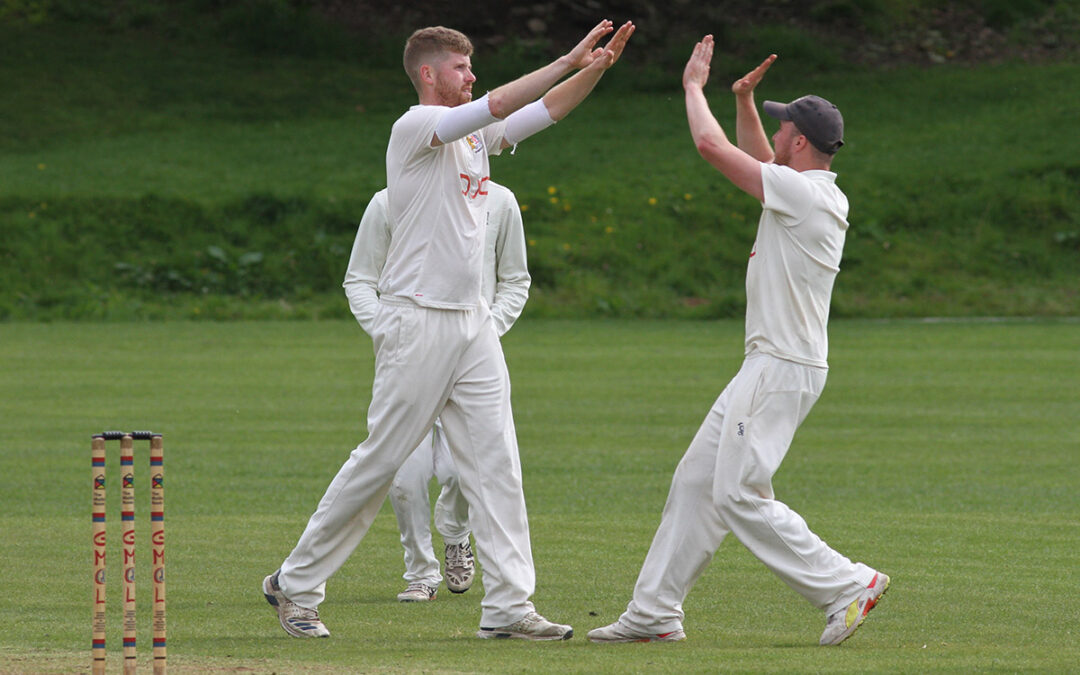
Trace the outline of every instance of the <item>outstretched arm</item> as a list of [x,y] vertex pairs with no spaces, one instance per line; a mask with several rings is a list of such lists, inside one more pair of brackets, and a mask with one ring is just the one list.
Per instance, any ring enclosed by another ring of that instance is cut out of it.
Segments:
[[731,86],[736,98],[736,133],[738,147],[759,161],[767,163],[774,161],[774,153],[764,129],[754,101],[754,90],[776,58],[776,54],[772,54],[753,70]]
[[604,48],[593,50],[590,64],[573,76],[549,90],[542,98],[527,105],[508,117],[501,148],[514,146],[521,141],[564,118],[588,96],[604,73],[619,59],[628,40],[636,28],[631,22],[626,22],[615,34]]
[[[605,48],[595,48],[599,39],[613,30],[612,23],[604,19],[591,32],[569,52],[547,66],[494,89],[479,99],[456,107],[443,116],[431,142],[432,148],[460,138],[482,127],[502,119],[507,119],[510,139],[504,138],[501,147],[506,148],[562,118],[589,93],[604,71],[617,60],[634,28],[629,22],[619,29]],[[551,112],[539,98],[547,92],[565,75],[575,69],[586,71],[570,79],[573,83],[562,89],[553,101],[557,111]]]
[[704,39],[696,45],[684,71],[683,81],[688,119],[691,135],[700,154],[738,187],[760,201],[764,196],[760,162],[731,143],[709,108],[703,89],[708,78],[714,43],[712,35],[706,35]]
[[636,29],[633,23],[629,22],[622,25],[605,47],[594,51],[592,60],[589,65],[570,78],[554,87],[542,97],[552,119],[558,121],[567,116],[592,90],[603,75],[620,57],[630,37]]
[[585,38],[568,53],[550,64],[490,91],[487,96],[490,113],[496,118],[503,119],[515,111],[540,97],[568,73],[574,70],[585,68],[602,56],[604,50],[594,48],[598,41],[613,30],[612,22],[604,19],[588,33]]

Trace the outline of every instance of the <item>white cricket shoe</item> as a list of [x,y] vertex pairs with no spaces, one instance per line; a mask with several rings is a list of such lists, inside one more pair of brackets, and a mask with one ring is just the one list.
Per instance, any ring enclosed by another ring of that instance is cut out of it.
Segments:
[[659,642],[669,642],[686,640],[685,632],[681,629],[657,634],[648,633],[632,629],[621,623],[620,620],[606,626],[594,629],[588,632],[587,636],[589,640],[595,643]]
[[437,589],[421,582],[411,582],[404,591],[397,595],[398,602],[428,602],[436,599]]
[[459,544],[446,544],[445,549],[445,582],[448,589],[454,593],[464,593],[472,586],[475,568],[473,555],[469,541]]
[[481,638],[543,640],[567,640],[573,636],[573,630],[571,626],[552,623],[534,611],[528,614],[522,619],[508,626],[495,628],[481,627],[476,636]]
[[820,639],[820,646],[838,645],[852,635],[888,589],[890,584],[890,579],[888,575],[881,573],[876,573],[868,586],[848,607],[838,610],[827,616],[827,625]]
[[264,579],[262,586],[263,593],[269,604],[275,607],[282,627],[289,635],[302,638],[313,637],[329,637],[330,633],[321,621],[317,610],[300,607],[287,598],[282,592],[277,582],[278,571]]

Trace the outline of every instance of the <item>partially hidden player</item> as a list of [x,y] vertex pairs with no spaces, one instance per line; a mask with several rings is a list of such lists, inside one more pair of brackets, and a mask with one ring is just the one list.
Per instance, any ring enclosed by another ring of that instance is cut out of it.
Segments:
[[[444,540],[445,582],[450,592],[463,593],[472,586],[474,575],[474,556],[471,548],[467,501],[461,491],[458,472],[451,456],[442,424],[437,419],[432,429],[395,475],[388,494],[398,523],[404,555],[406,589],[396,596],[400,602],[423,602],[434,600],[443,577],[431,543],[431,510],[428,486],[434,476],[442,488],[434,506],[434,525]],[[526,246],[520,209],[512,190],[488,180],[484,219],[485,231],[481,296],[488,303],[498,336],[505,334],[520,315],[527,300],[531,281],[527,268]],[[382,189],[373,196],[366,209],[358,229],[343,286],[355,318],[366,333],[372,334],[379,303],[378,284],[393,233],[387,214],[387,189]]]
[[[262,590],[286,632],[296,637],[324,637],[330,634],[317,613],[329,578],[339,569],[369,529],[398,469],[439,418],[445,431],[462,490],[470,506],[469,520],[485,580],[478,637],[561,640],[573,637],[572,627],[545,620],[532,605],[535,577],[516,435],[511,411],[509,378],[494,320],[481,292],[484,216],[490,178],[488,155],[499,153],[568,115],[592,90],[605,72],[617,61],[635,28],[629,21],[617,30],[605,19],[566,55],[473,101],[472,44],[463,33],[442,27],[423,28],[409,37],[403,62],[419,100],[393,124],[386,156],[388,217],[394,229],[379,283],[380,299],[371,330],[375,352],[375,372],[367,435],[334,477],[297,543],[278,571],[264,578]],[[605,47],[596,44],[610,34]]]
[[838,108],[818,96],[804,96],[787,104],[765,101],[764,111],[781,122],[770,146],[754,104],[753,91],[775,59],[775,54],[732,86],[736,101],[737,146],[731,143],[710,110],[704,93],[714,46],[711,34],[696,45],[683,76],[689,129],[700,154],[736,186],[762,203],[763,209],[747,268],[745,358],[741,368],[717,399],[675,471],[661,521],[643,565],[627,609],[615,623],[588,632],[592,642],[678,641],[685,638],[682,603],[727,534],[731,533],[785,583],[825,614],[826,625],[819,644],[835,646],[851,635],[889,587],[890,577],[861,563],[854,563],[817,537],[799,515],[774,497],[771,481],[787,451],[795,433],[822,392],[827,376],[827,324],[831,295],[847,231],[848,200],[836,184],[831,162],[843,143],[843,120]]

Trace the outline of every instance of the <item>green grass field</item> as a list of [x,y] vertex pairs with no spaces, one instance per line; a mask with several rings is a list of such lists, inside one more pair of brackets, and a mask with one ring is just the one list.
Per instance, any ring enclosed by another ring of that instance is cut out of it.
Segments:
[[[258,592],[258,584],[290,550],[331,476],[363,434],[372,363],[368,340],[352,322],[0,323],[4,433],[0,563],[5,583],[0,599],[0,674],[89,672],[90,612],[89,440],[92,433],[110,428],[148,428],[165,433],[170,671],[175,673],[840,672],[1066,672],[1080,662],[1075,572],[1079,544],[1080,420],[1080,327],[1075,320],[927,322],[834,321],[830,381],[775,480],[776,492],[838,550],[892,574],[894,588],[860,631],[839,649],[816,647],[824,618],[761,567],[734,539],[727,540],[685,604],[688,641],[669,645],[598,646],[583,639],[586,630],[613,620],[624,608],[662,507],[671,473],[703,416],[741,361],[742,322],[586,322],[525,319],[506,338],[538,579],[534,600],[542,614],[575,625],[576,638],[559,644],[492,643],[475,639],[481,588],[426,605],[401,605],[394,600],[403,570],[393,514],[386,506],[360,548],[332,582],[321,614],[335,635],[326,641],[288,639]],[[111,576],[110,668],[119,669],[118,576]],[[148,599],[146,517],[139,520],[139,584]],[[149,603],[140,604],[142,657],[149,666]],[[110,505],[111,542],[117,543],[116,498]]]

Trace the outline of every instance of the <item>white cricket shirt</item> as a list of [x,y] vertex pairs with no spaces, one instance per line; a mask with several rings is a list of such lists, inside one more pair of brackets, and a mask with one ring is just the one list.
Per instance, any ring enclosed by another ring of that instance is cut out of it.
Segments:
[[825,170],[796,171],[788,167],[763,163],[762,174],[764,190],[763,210],[747,270],[746,354],[763,353],[811,366],[827,367],[828,342],[827,329],[832,289],[838,271],[847,229],[848,200],[835,184],[836,174]]
[[415,105],[393,124],[386,158],[388,197],[388,214],[393,232],[379,286],[384,295],[408,298],[422,306],[446,309],[470,309],[479,305],[481,294],[482,259],[485,236],[484,216],[489,176],[488,155],[499,153],[505,122],[491,124],[463,138],[434,148],[430,145],[440,118],[452,109],[444,106]]
[[[531,280],[527,267],[526,245],[519,206],[511,189],[489,181],[481,293],[488,303],[499,336],[507,332],[522,312],[528,296]],[[366,333],[371,334],[381,291],[378,286],[391,240],[391,229],[387,214],[387,191],[384,187],[371,198],[358,227],[343,285],[353,314]]]

